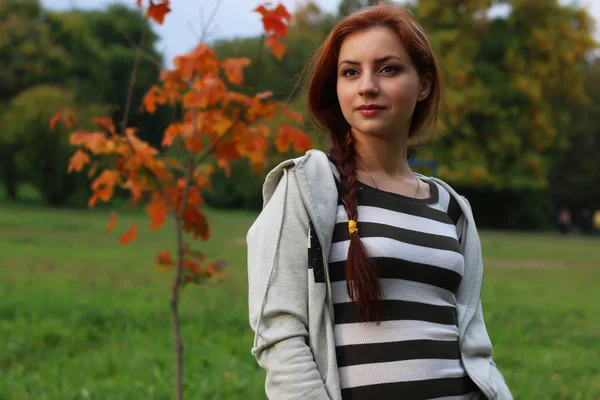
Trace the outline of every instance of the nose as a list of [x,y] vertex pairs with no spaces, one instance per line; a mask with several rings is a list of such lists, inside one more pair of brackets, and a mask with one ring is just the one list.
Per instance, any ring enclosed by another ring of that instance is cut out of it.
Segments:
[[361,80],[359,90],[359,94],[362,96],[376,96],[379,92],[377,77],[369,73],[365,73],[361,76]]

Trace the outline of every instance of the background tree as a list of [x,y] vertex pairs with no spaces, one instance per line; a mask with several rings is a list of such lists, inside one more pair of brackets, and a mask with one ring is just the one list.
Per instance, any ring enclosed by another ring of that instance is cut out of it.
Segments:
[[[87,181],[86,177],[69,175],[65,173],[67,169],[72,150],[64,127],[52,131],[48,125],[48,121],[55,113],[57,107],[68,107],[77,110],[79,116],[85,119],[81,126],[90,128],[91,124],[84,122],[93,116],[108,112],[108,107],[88,104],[83,106],[77,103],[74,91],[51,85],[39,85],[25,90],[11,100],[7,109],[0,119],[3,127],[4,147],[8,148],[20,171],[25,171],[25,178],[39,190],[46,205],[56,206],[65,204],[78,189],[87,189],[84,185]],[[84,202],[87,198],[89,190],[82,190],[80,197]]]
[[[57,12],[44,10],[37,0],[10,0],[0,3],[0,66],[2,73],[0,80],[0,103],[8,104],[13,98],[29,88],[39,85],[48,84],[62,87],[73,97],[73,101],[83,105],[90,103],[109,105],[116,119],[122,119],[125,110],[121,108],[127,101],[131,70],[136,58],[136,43],[140,42],[144,55],[131,92],[131,104],[140,104],[147,88],[155,82],[162,65],[161,55],[155,49],[158,38],[141,12],[122,5],[113,5],[104,10],[94,11],[74,10]],[[16,201],[18,192],[18,184],[36,175],[38,171],[26,169],[32,164],[17,162],[15,157],[22,150],[14,146],[29,146],[35,142],[25,140],[15,142],[4,130],[0,135],[0,154],[3,160],[0,170],[7,197]],[[160,144],[162,134],[173,115],[167,110],[160,110],[154,114],[143,117],[139,108],[129,111],[131,122],[143,130],[143,138],[156,146]],[[84,178],[78,178],[74,183],[83,191],[87,191],[89,184]],[[59,205],[68,200],[70,192],[55,198],[50,204]],[[53,182],[65,179],[62,169],[55,169],[60,176],[52,177]],[[24,127],[14,126],[28,138],[35,133],[23,132]],[[43,102],[40,97],[49,91],[41,91],[36,93],[37,101]],[[60,156],[65,157],[59,162],[66,165],[68,158],[64,151]]]
[[[504,227],[535,227],[549,221],[550,203],[546,190],[548,183],[547,178],[552,160],[566,148],[568,141],[569,105],[578,106],[586,103],[583,69],[586,63],[586,56],[596,45],[591,34],[594,23],[584,9],[559,4],[556,0],[542,2],[506,1],[492,3],[511,6],[507,16],[489,17],[492,0],[456,1],[452,7],[433,0],[420,0],[416,9],[417,16],[429,33],[445,77],[446,95],[441,122],[442,137],[436,144],[424,146],[418,152],[420,157],[435,159],[440,165],[440,177],[459,187],[466,188],[475,199],[475,211],[482,214],[481,225]],[[499,212],[485,213],[483,203]]]
[[600,165],[598,156],[600,152],[600,85],[600,58],[591,60],[589,67],[585,69],[585,89],[589,100],[584,106],[570,106],[570,112],[572,117],[568,127],[568,149],[561,157],[557,157],[553,163],[549,177],[549,190],[555,201],[556,213],[560,207],[569,207],[574,211],[573,215],[578,216],[579,210],[586,208],[593,210],[600,209]]

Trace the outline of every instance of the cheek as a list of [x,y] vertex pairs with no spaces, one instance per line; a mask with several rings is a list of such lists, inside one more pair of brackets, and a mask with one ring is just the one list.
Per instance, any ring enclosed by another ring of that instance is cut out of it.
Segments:
[[418,93],[417,88],[413,87],[406,87],[404,88],[397,88],[392,91],[392,101],[395,106],[403,110],[412,111],[418,99]]
[[351,91],[347,88],[342,85],[341,85],[337,87],[337,95],[339,103],[341,108],[344,113],[348,110],[352,108],[352,98]]

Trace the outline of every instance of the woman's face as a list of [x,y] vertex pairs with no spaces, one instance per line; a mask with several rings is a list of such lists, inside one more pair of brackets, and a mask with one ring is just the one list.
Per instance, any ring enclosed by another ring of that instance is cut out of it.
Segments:
[[428,80],[420,78],[398,35],[388,27],[376,27],[349,35],[343,42],[339,52],[337,76],[337,95],[343,115],[355,133],[379,136],[392,137],[408,134],[412,115],[417,102],[427,97],[430,87]]

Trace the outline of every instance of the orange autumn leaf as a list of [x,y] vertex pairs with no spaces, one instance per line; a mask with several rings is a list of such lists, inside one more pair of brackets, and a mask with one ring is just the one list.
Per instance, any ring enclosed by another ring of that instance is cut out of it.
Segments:
[[98,199],[108,202],[112,196],[115,185],[119,183],[120,179],[120,175],[118,171],[112,170],[105,170],[92,182],[91,187],[94,193],[92,197],[88,202],[89,207],[94,207],[94,206]]
[[243,81],[243,68],[250,65],[250,59],[246,58],[229,58],[223,61],[222,65],[225,70],[226,75],[229,81],[237,85],[241,84]]
[[187,138],[185,141],[185,145],[186,149],[191,150],[197,153],[198,152],[203,148],[202,143],[199,138],[195,137],[191,138]]
[[129,243],[137,237],[137,230],[135,225],[131,223],[130,229],[126,232],[121,235],[120,240],[121,245],[125,245]]
[[91,209],[92,208],[94,207],[98,199],[100,199],[106,202],[108,202],[112,196],[112,189],[111,189],[107,187],[104,187],[94,192],[93,196],[88,200],[88,205]]
[[74,154],[69,160],[67,172],[70,173],[73,171],[79,172],[83,169],[84,165],[90,162],[90,158],[87,152],[81,150],[77,150]]
[[169,1],[164,1],[158,4],[154,4],[152,0],[151,0],[150,5],[147,10],[145,16],[147,18],[154,19],[158,23],[162,25],[164,21],[164,18],[167,13],[171,11],[169,7]]
[[286,46],[278,39],[277,39],[276,35],[269,35],[265,41],[265,45],[270,48],[272,53],[280,60],[282,59],[284,54],[286,50]]
[[293,119],[296,123],[300,124],[303,122],[303,118],[301,114],[293,111],[289,109],[284,105],[280,105],[280,108],[286,117]]
[[199,237],[205,241],[209,239],[210,233],[207,219],[205,215],[198,207],[190,206],[188,205],[185,209],[183,216],[184,227],[184,231],[193,234],[193,238],[195,239]]
[[164,133],[163,138],[161,145],[161,146],[166,147],[170,146],[172,145],[175,138],[181,134],[182,130],[182,124],[178,123],[171,123],[167,128]]
[[50,121],[49,126],[51,130],[54,130],[57,122],[61,119],[61,112],[58,112],[52,117]]
[[92,120],[95,124],[109,132],[114,135],[115,133],[115,129],[114,124],[111,118],[109,117],[101,117],[99,118],[93,118]]
[[293,144],[296,150],[303,152],[308,151],[312,146],[312,141],[308,135],[300,130],[288,124],[281,124],[276,135],[275,143],[279,152],[284,152],[288,151],[291,144]]
[[91,166],[88,172],[87,176],[90,178],[95,174],[97,170],[98,164],[97,162],[94,162]]
[[116,224],[116,212],[113,211],[111,214],[110,219],[106,227],[106,231],[110,233]]
[[160,264],[173,264],[174,262],[170,255],[171,254],[167,251],[163,251],[159,252],[156,258],[156,262]]
[[223,259],[219,259],[212,262],[207,265],[205,273],[207,277],[214,275],[218,277],[222,277],[226,275],[227,262]]
[[232,121],[228,119],[223,119],[219,121],[212,125],[212,130],[217,133],[218,136],[221,136],[227,132],[232,125]]
[[164,225],[169,208],[164,198],[159,194],[155,192],[152,197],[150,203],[146,206],[146,210],[151,219],[151,229],[155,231],[160,228]]
[[142,101],[142,105],[140,108],[141,111],[145,110],[151,114],[155,112],[157,108],[157,104],[161,105],[165,103],[166,101],[165,97],[162,92],[161,88],[154,84],[148,91],[144,97]]
[[65,124],[68,128],[72,128],[77,122],[77,117],[73,114],[68,114],[67,116],[63,118],[63,120]]

